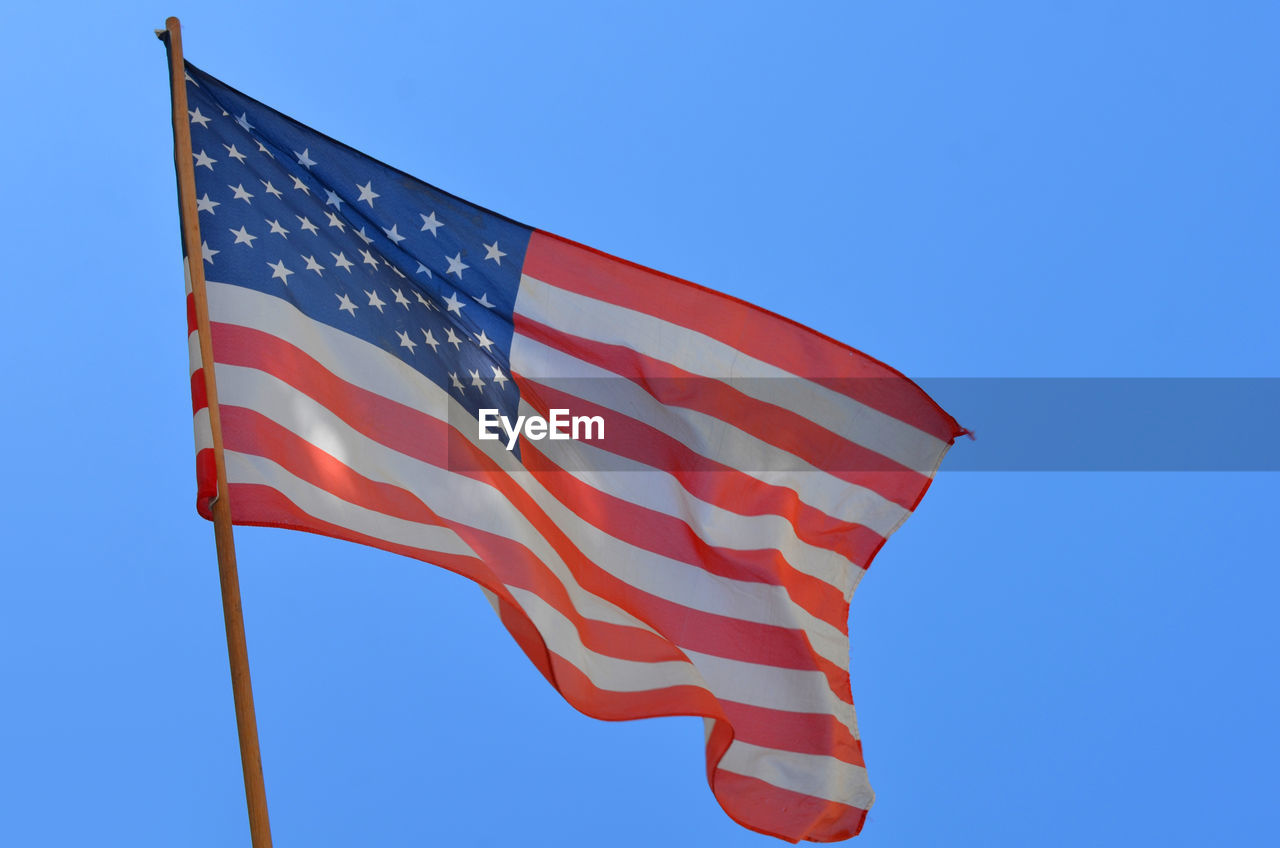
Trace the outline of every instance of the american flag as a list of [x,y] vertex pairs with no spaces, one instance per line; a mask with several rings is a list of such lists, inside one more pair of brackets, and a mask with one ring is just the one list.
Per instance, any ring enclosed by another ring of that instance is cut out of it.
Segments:
[[[264,106],[188,64],[186,80],[202,256],[207,289],[232,516],[236,523],[302,529],[387,549],[450,569],[480,583],[507,629],[551,684],[578,710],[605,720],[694,714],[705,718],[707,779],[724,812],[748,828],[790,840],[832,841],[858,834],[874,797],[865,770],[849,681],[848,603],[871,558],[917,505],[960,427],[905,376],[855,350],[747,303],[518,224],[410,177]],[[488,408],[511,420],[562,409],[604,421],[602,439],[487,441],[478,440],[478,414]],[[190,286],[188,305],[200,512],[216,490],[209,417]]]

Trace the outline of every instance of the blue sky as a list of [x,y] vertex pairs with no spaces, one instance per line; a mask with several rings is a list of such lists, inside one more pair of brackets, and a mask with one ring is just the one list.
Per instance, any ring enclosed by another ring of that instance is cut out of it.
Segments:
[[[17,845],[221,846],[248,842],[210,525],[196,517],[182,279],[164,48],[151,35],[170,13],[182,18],[187,59],[255,97],[394,166],[518,220],[758,303],[863,349],[914,377],[1266,377],[1280,375],[1278,265],[1280,101],[1276,6],[1262,3],[680,4],[250,4],[224,8],[176,2],[3,11],[2,78],[6,331],[4,537],[0,615],[0,841]],[[856,846],[1257,844],[1272,835],[1277,759],[1275,473],[948,472],[945,467],[919,511],[880,554],[852,603],[853,689],[877,803]],[[608,724],[575,714],[524,659],[472,584],[416,562],[301,533],[238,530],[245,612],[276,845],[776,845],[724,817],[704,783],[701,722],[691,718]],[[1070,416],[1026,438],[1050,445],[1073,432]],[[949,410],[983,436],[960,396]],[[1076,412],[1091,424],[1111,411],[1087,407]]]

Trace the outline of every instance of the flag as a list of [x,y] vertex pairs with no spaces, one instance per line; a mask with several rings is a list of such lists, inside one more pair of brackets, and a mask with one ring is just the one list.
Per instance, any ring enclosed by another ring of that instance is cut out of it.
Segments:
[[[847,627],[850,597],[876,552],[918,504],[960,426],[906,377],[860,352],[747,303],[531,228],[450,195],[303,126],[187,64],[186,83],[202,255],[186,258],[204,268],[232,521],[305,530],[382,548],[447,568],[480,583],[504,625],[547,680],[580,712],[607,720],[689,714],[705,718],[707,781],[724,811],[743,826],[789,840],[835,841],[857,834],[872,803],[851,694]],[[206,516],[216,488],[209,411],[190,286],[188,306],[200,513]]]

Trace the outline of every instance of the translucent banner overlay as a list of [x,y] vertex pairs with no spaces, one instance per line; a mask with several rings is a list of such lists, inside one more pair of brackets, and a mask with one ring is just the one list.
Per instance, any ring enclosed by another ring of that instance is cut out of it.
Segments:
[[[900,422],[884,410],[929,403],[899,380],[760,379],[716,380],[697,378],[636,381],[614,378],[521,382],[521,415],[526,418],[510,452],[512,420],[500,424],[491,416],[488,431],[498,438],[480,441],[478,421],[458,406],[450,413],[452,426],[467,438],[449,446],[450,467],[458,471],[480,470],[488,464],[475,450],[502,458],[520,458],[528,468],[559,468],[569,471],[630,471],[650,467],[686,473],[734,468],[754,475],[821,471],[838,474],[932,472],[938,440]],[[975,437],[959,437],[942,462],[942,471],[1280,471],[1280,378],[937,378],[917,380],[918,385]],[[576,418],[578,439],[572,438]]]

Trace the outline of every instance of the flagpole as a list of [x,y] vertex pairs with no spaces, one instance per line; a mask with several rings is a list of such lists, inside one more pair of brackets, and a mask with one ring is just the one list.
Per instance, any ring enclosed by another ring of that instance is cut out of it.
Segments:
[[195,190],[195,182],[179,22],[176,17],[168,17],[164,29],[155,34],[167,43],[170,70],[175,152],[185,262],[193,292],[202,367],[205,382],[215,462],[217,492],[210,506],[212,512],[231,676],[252,844],[253,848],[268,848],[272,845],[249,668],[234,545],[218,403]]

